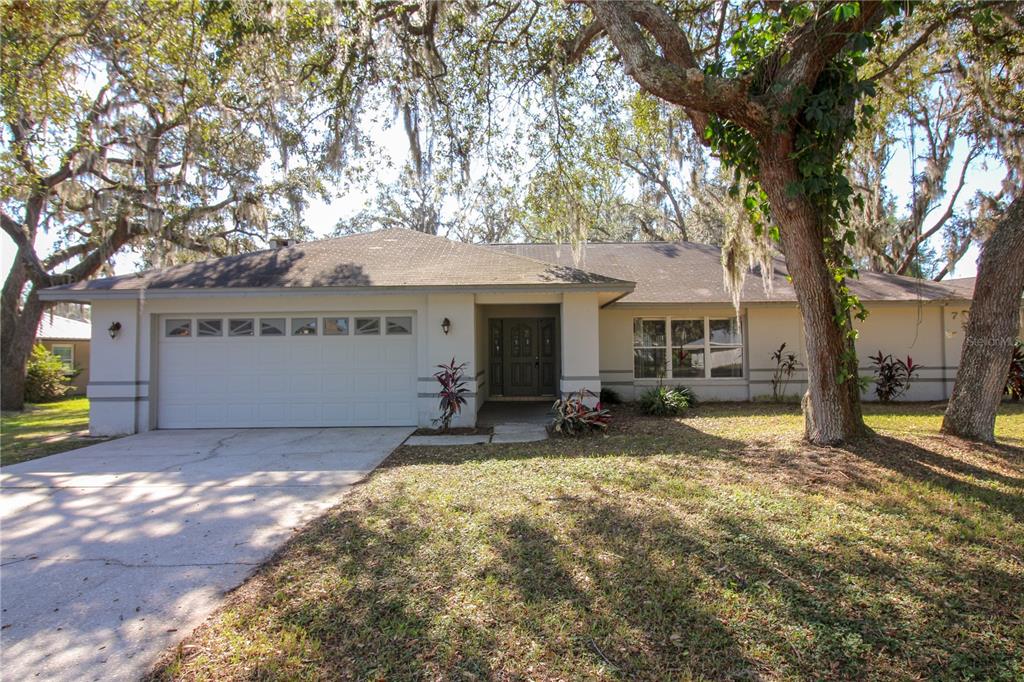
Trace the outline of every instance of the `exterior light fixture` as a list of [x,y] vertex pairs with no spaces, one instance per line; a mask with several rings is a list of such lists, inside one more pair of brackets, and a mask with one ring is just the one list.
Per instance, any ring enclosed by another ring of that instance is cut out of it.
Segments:
[[118,335],[120,331],[122,326],[120,322],[114,321],[107,330],[109,334],[111,339],[115,339]]
[[449,334],[451,327],[451,321],[447,317],[443,319],[441,324],[442,330],[445,335]]

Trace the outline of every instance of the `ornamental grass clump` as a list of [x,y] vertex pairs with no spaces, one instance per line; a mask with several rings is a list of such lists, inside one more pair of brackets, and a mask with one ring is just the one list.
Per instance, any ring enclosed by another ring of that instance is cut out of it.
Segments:
[[641,395],[638,406],[643,413],[654,416],[677,416],[683,413],[689,408],[696,406],[696,399],[691,389],[684,386],[676,386],[668,387],[660,384]]

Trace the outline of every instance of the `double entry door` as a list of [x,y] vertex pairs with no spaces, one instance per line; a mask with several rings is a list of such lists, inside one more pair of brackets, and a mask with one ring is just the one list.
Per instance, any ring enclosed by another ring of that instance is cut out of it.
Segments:
[[494,380],[493,393],[506,396],[548,396],[557,394],[557,343],[555,318],[502,318],[491,320],[491,376]]

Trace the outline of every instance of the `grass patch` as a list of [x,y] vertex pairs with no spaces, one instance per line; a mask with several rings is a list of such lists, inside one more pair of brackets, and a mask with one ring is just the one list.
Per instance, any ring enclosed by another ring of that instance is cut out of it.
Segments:
[[847,448],[815,448],[798,442],[803,422],[794,406],[706,404],[680,419],[647,418],[624,406],[607,436],[516,445],[399,449],[341,504],[298,534],[276,557],[230,597],[224,609],[167,656],[153,675],[158,679],[533,679],[1022,679],[1024,664],[1024,408],[1007,405],[997,424],[998,446],[979,446],[938,435],[942,408],[931,404],[865,405],[873,436]]
[[43,404],[27,405],[23,412],[4,412],[0,418],[0,465],[9,465],[93,444],[101,439],[87,437],[89,425],[89,402],[87,398],[81,397]]

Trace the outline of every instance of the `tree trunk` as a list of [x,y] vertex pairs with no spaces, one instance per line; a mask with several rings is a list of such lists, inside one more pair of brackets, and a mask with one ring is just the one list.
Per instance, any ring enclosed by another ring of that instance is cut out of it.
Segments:
[[855,438],[864,432],[857,379],[857,363],[853,338],[849,333],[853,326],[848,313],[842,321],[837,321],[837,285],[825,258],[825,232],[816,209],[803,196],[791,196],[788,187],[800,179],[791,158],[789,140],[774,138],[772,148],[761,148],[760,181],[769,199],[772,220],[779,226],[782,249],[800,309],[807,354],[808,387],[803,402],[805,421],[805,438],[812,443],[822,445],[836,444]]
[[39,299],[34,286],[30,285],[30,291],[23,304],[18,305],[20,296],[24,283],[23,267],[20,261],[16,261],[4,287],[2,311],[2,340],[0,340],[0,406],[4,410],[23,410],[26,369],[27,363],[45,307]]
[[1015,341],[1019,332],[1021,299],[1024,294],[1024,268],[1021,264],[1021,256],[1024,252],[1024,196],[1016,198],[983,247],[964,341],[952,395],[946,410],[942,427],[944,433],[985,442],[993,442],[996,412],[1003,394]]

